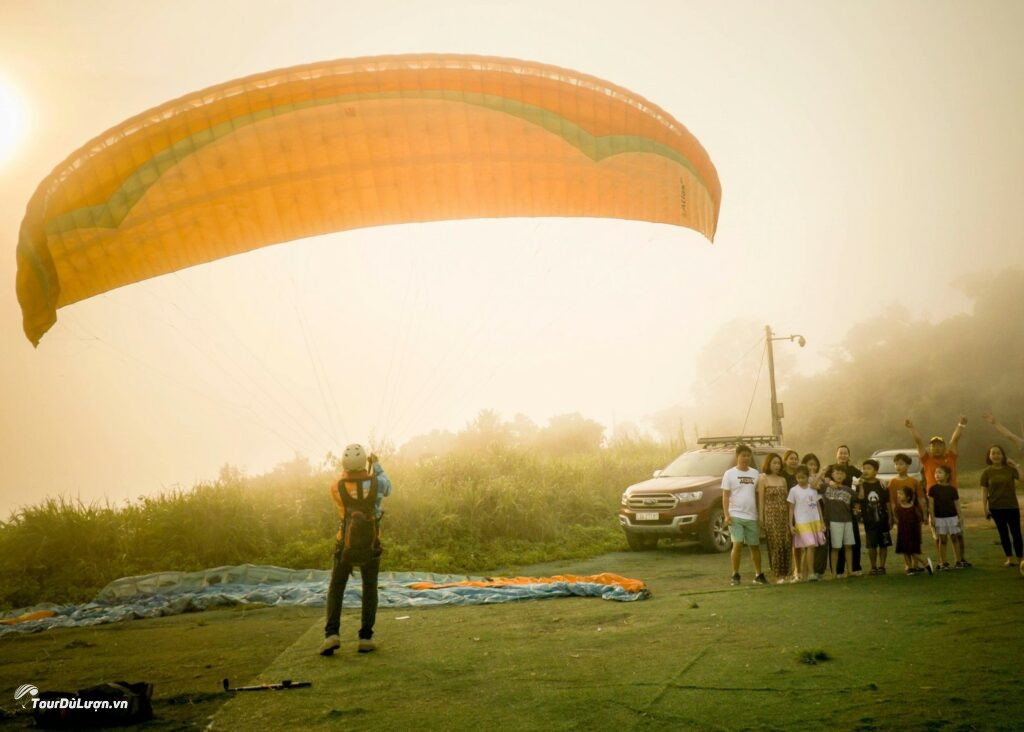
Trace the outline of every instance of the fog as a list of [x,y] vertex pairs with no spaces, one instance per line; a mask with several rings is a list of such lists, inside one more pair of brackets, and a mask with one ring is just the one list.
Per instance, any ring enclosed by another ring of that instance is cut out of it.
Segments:
[[[485,408],[544,424],[551,416],[577,412],[606,426],[665,434],[665,423],[679,422],[689,436],[710,431],[770,432],[762,343],[765,323],[781,335],[802,334],[808,345],[775,344],[780,387],[820,396],[823,374],[868,351],[850,342],[861,323],[902,320],[910,333],[971,316],[987,281],[1024,264],[1020,172],[1024,167],[1024,55],[1019,40],[1024,4],[1009,2],[718,3],[638,2],[628,8],[611,2],[390,4],[183,2],[162,6],[122,2],[0,2],[0,81],[24,125],[15,147],[0,159],[0,223],[10,254],[0,259],[0,415],[0,515],[54,493],[115,502],[216,475],[225,462],[258,472],[300,453],[314,460],[352,440],[395,446],[432,429],[459,430]],[[24,337],[14,287],[14,250],[25,205],[41,178],[84,141],[143,109],[188,92],[250,73],[332,58],[411,52],[476,53],[532,59],[594,74],[646,96],[682,121],[707,149],[723,183],[723,202],[714,245],[689,230],[640,222],[558,219],[483,220],[381,227],[291,242],[126,287],[63,309],[37,350]],[[982,321],[989,339],[1022,332],[1019,309]],[[787,422],[809,442],[811,398],[787,403]],[[946,404],[924,403],[931,387],[911,380],[907,404],[939,416]],[[842,398],[855,402],[857,386],[847,379]]]

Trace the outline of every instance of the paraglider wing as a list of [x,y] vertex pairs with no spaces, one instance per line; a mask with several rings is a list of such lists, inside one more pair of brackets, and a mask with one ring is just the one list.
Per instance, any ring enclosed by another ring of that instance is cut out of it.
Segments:
[[431,55],[379,57],[321,63],[262,74],[216,86],[167,103],[131,119],[92,140],[55,169],[31,198],[19,234],[17,287],[26,336],[35,344],[56,321],[56,309],[123,285],[267,245],[335,231],[388,224],[487,217],[541,216],[625,218],[691,227],[712,240],[716,228],[721,192],[716,170],[699,142],[672,116],[634,94],[596,78],[545,65],[499,58]]

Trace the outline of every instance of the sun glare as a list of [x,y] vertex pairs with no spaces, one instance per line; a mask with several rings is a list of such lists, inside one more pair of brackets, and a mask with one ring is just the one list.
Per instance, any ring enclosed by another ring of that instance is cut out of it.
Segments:
[[0,167],[13,157],[22,135],[24,124],[24,112],[23,107],[14,90],[0,78]]

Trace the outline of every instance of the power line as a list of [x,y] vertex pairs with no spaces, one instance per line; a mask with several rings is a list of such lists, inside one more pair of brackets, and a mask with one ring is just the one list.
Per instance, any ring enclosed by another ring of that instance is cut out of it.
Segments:
[[740,434],[744,434],[750,414],[756,395],[761,373],[762,373],[767,349],[767,343],[766,341],[761,357],[752,395]]
[[707,383],[704,387],[704,392],[708,391],[711,387],[743,361],[756,346],[762,343],[763,339],[760,333],[755,340],[739,358],[729,366],[718,374],[714,379]]

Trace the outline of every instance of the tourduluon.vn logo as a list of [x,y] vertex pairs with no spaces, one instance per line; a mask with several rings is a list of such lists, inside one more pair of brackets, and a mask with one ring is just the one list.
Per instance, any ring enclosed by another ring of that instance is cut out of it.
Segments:
[[15,701],[20,703],[22,709],[78,709],[91,710],[128,709],[128,700],[92,700],[75,697],[65,697],[49,699],[37,699],[39,693],[38,688],[31,684],[23,684],[16,690],[14,695]]
[[14,697],[16,702],[20,702],[22,709],[26,709],[35,704],[38,693],[38,689],[34,685],[28,684],[23,684],[16,689]]

